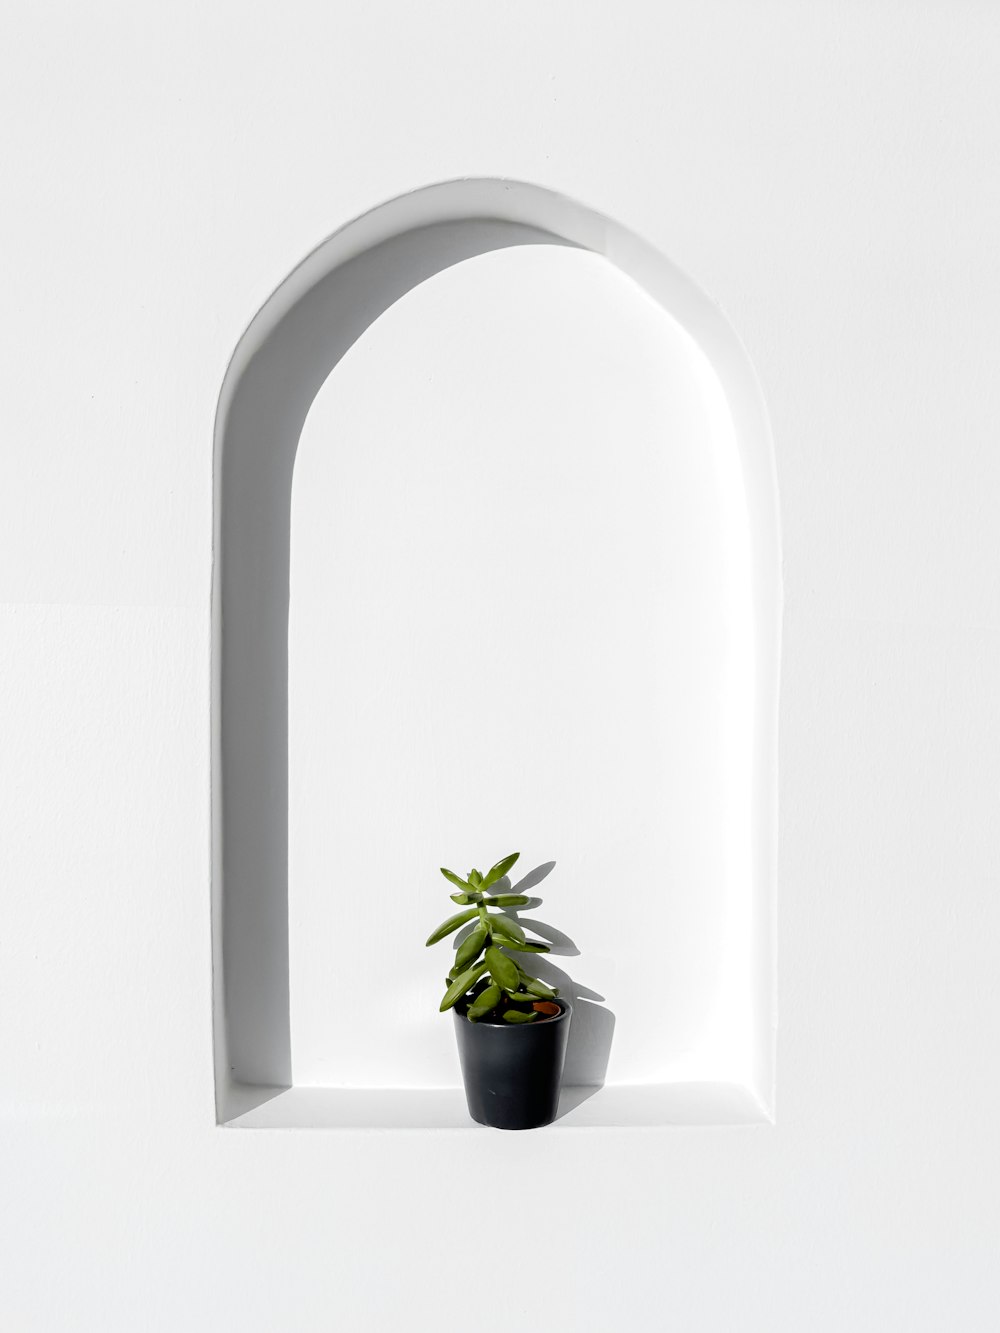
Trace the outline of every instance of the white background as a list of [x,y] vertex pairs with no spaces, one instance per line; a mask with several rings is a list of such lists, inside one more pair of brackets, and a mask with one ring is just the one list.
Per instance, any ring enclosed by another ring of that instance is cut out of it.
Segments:
[[[563,1330],[991,1330],[996,1322],[1000,1189],[997,956],[1000,663],[997,430],[1000,20],[986,5],[482,4],[8,6],[1,35],[4,156],[0,530],[2,717],[2,1293],[3,1322],[13,1329],[434,1329],[494,1302],[499,1320]],[[782,507],[786,594],[781,707],[778,1118],[776,1127],[502,1135],[224,1131],[213,1125],[209,912],[209,612],[213,415],[226,360],[250,317],[298,258],[346,219],[399,191],[463,174],[510,175],[564,191],[644,234],[714,295],[746,342],[772,411]],[[539,1228],[531,1244],[480,1240],[505,1212]]]

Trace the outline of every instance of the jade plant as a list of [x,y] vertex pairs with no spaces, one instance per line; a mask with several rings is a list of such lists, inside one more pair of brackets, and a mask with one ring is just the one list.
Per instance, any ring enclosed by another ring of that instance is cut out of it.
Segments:
[[500,909],[522,907],[530,901],[526,895],[510,893],[490,894],[489,890],[505,877],[520,857],[516,852],[501,859],[484,875],[472,868],[466,880],[443,866],[440,873],[459,890],[449,896],[464,909],[447,919],[427,938],[426,945],[431,946],[478,918],[477,924],[457,948],[440,1009],[444,1012],[465,1000],[465,1016],[471,1021],[526,1023],[558,1013],[560,1007],[553,1003],[558,991],[528,973],[513,954],[547,953],[550,947],[542,942],[528,939],[519,923]]

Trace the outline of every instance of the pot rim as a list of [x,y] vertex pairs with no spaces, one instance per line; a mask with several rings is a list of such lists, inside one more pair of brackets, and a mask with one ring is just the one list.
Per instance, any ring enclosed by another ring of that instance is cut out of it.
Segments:
[[[540,1015],[543,1024],[555,1024],[572,1015],[572,1002],[558,994],[554,1002],[560,1004],[562,1010],[556,1015]],[[540,1025],[536,1023],[502,1023],[486,1023],[481,1026],[494,1030],[502,1030],[515,1031],[519,1029],[536,1028]],[[466,1014],[459,1011],[457,1005],[452,1007],[456,1018],[466,1022],[470,1022],[470,1026],[479,1027],[479,1023],[471,1023]]]

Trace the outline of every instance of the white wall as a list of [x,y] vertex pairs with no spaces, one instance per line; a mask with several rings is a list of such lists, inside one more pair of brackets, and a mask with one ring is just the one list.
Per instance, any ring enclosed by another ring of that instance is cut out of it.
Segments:
[[[1000,749],[996,410],[1000,20],[984,6],[459,4],[95,7],[8,8],[1,45],[5,160],[0,561],[4,839],[0,840],[3,1209],[0,1308],[14,1329],[430,1328],[483,1305],[484,1265],[504,1268],[489,1289],[504,1316],[562,1330],[992,1330],[998,1293],[997,849]],[[224,1131],[213,1124],[209,913],[209,612],[213,414],[227,358],[250,316],[297,259],[349,216],[407,188],[463,174],[511,175],[568,192],[641,232],[714,295],[742,335],[763,381],[775,434],[786,555],[780,794],[778,1123],[773,1127],[502,1135]],[[466,1242],[470,1186],[488,1161],[515,1216],[541,1219],[529,1256]]]

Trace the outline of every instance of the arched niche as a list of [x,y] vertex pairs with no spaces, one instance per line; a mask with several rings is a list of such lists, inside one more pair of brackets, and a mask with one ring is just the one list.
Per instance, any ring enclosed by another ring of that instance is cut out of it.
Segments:
[[739,687],[726,705],[734,739],[732,771],[725,779],[734,788],[744,896],[723,948],[741,989],[733,1066],[713,1085],[606,1089],[595,1124],[750,1119],[768,1115],[773,1093],[773,915],[776,806],[776,719],[781,601],[779,529],[773,455],[764,403],[749,358],[727,320],[703,292],[663,256],[615,222],[539,187],[499,180],[465,180],[437,185],[395,199],[356,219],[329,238],[286,279],[252,321],[234,353],[221,393],[216,426],[213,618],[213,868],[214,1024],[218,1120],[239,1124],[443,1125],[464,1123],[460,1105],[443,1094],[293,1088],[289,1010],[288,889],[288,636],[292,482],[298,443],[311,405],[333,369],[376,319],[418,285],[463,261],[513,246],[569,246],[599,255],[635,282],[684,329],[720,386],[732,441],[735,513],[747,569],[735,613],[747,637]]

